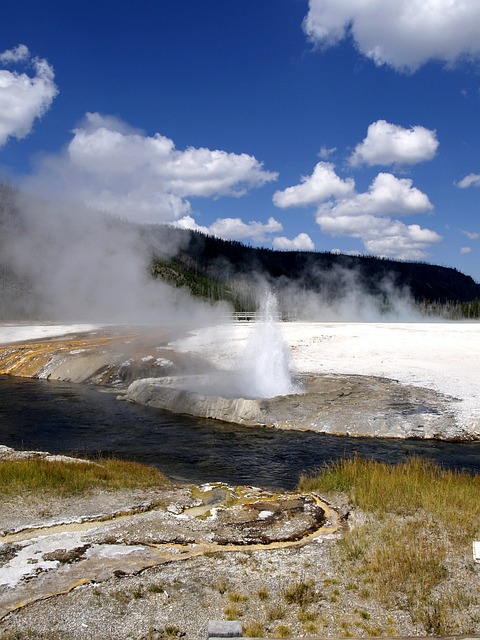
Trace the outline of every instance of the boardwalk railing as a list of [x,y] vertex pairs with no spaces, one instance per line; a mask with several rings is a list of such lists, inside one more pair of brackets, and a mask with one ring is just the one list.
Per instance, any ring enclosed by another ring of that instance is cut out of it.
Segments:
[[[240,312],[233,312],[231,315],[235,320],[240,321],[257,321],[262,319],[262,315],[257,312],[253,311],[244,311]],[[286,322],[292,322],[297,320],[297,315],[292,312],[286,312],[281,314],[280,320]]]

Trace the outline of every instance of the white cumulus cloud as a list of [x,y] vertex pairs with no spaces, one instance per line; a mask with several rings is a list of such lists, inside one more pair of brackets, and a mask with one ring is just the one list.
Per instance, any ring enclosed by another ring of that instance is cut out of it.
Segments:
[[[418,224],[406,225],[391,217],[431,212],[433,207],[427,195],[413,185],[413,180],[405,178],[401,179],[390,173],[382,172],[377,174],[366,192],[357,194],[353,178],[342,179],[336,174],[334,165],[326,162],[318,162],[311,176],[303,177],[301,183],[274,194],[273,201],[280,208],[311,205],[316,207],[316,221],[324,233],[334,236],[347,236],[361,239],[367,252],[378,255],[401,259],[420,259],[428,256],[427,248],[442,239],[435,231],[421,228]],[[273,242],[275,248],[291,248],[293,241],[276,237]]]
[[281,232],[283,228],[282,224],[272,217],[268,219],[267,223],[252,221],[246,223],[239,218],[220,218],[216,220],[209,226],[202,226],[197,224],[194,218],[190,215],[186,215],[174,223],[174,226],[186,229],[197,230],[209,235],[213,235],[228,240],[250,240],[256,242],[263,242],[271,235],[275,233]]
[[279,236],[273,239],[273,247],[278,250],[301,251],[314,251],[315,246],[312,240],[308,234],[302,232],[292,239],[287,239],[289,238],[283,236]]
[[480,51],[480,3],[476,0],[309,0],[309,9],[303,24],[305,33],[312,42],[321,47],[332,47],[350,35],[361,54],[373,60],[376,65],[388,65],[398,70],[414,71],[432,59],[450,64],[463,57],[479,59]]
[[371,215],[351,216],[346,215],[340,216],[330,215],[326,212],[320,210],[317,215],[317,222],[324,233],[334,236],[347,236],[361,239],[366,250],[370,254],[405,260],[416,260],[425,258],[428,254],[428,247],[441,241],[441,236],[434,231],[423,228],[416,224],[406,225],[400,221],[387,218],[382,218]]
[[434,209],[427,195],[414,186],[411,179],[400,179],[390,173],[379,173],[372,182],[367,192],[358,194],[348,198],[339,199],[334,203],[322,205],[334,215],[340,216],[344,215],[349,216],[372,215],[378,216],[401,215],[409,215],[415,213],[427,212]]
[[435,155],[439,144],[435,132],[422,126],[414,126],[409,129],[388,122],[384,120],[378,120],[368,127],[367,136],[361,143],[357,145],[349,160],[350,166],[357,166],[362,164],[373,165],[414,164],[432,159]]
[[354,192],[354,182],[352,178],[342,179],[335,173],[335,164],[322,161],[317,163],[311,176],[302,177],[300,184],[289,187],[282,191],[276,191],[273,196],[273,201],[276,206],[281,208],[309,206],[318,204],[332,197],[339,197],[346,196]]
[[283,225],[271,216],[266,224],[261,222],[253,221],[246,223],[239,218],[228,218],[218,219],[208,227],[212,234],[222,238],[234,240],[249,239],[258,242],[264,241],[267,235],[278,232],[283,230]]
[[[20,45],[14,49],[5,51],[0,56],[0,146],[4,146],[10,137],[21,139],[27,136],[32,129],[35,120],[42,117],[49,108],[58,91],[54,81],[54,73],[53,69],[46,60],[35,57],[32,58],[28,49],[25,45]],[[10,65],[19,65],[23,66],[23,71],[11,70],[3,68]],[[28,69],[33,71],[32,75],[27,74]]]
[[46,157],[39,167],[34,185],[37,190],[55,190],[60,184],[66,195],[92,207],[110,212],[120,216],[142,222],[168,222],[189,214],[191,207],[188,197],[242,196],[251,190],[276,179],[278,174],[264,170],[262,163],[252,156],[245,153],[238,154],[225,151],[191,147],[179,151],[172,140],[158,133],[151,136],[130,128],[127,124],[113,117],[95,113],[87,113],[84,122],[74,130],[72,139],[63,155]]
[[0,64],[8,64],[28,61],[30,57],[30,53],[26,45],[21,44],[13,49],[4,51],[0,55]]
[[323,145],[320,149],[318,156],[323,160],[327,160],[333,156],[336,152],[338,148],[334,147],[329,148]]
[[463,189],[468,188],[472,186],[476,187],[480,187],[480,174],[470,173],[458,182],[454,184],[458,187]]

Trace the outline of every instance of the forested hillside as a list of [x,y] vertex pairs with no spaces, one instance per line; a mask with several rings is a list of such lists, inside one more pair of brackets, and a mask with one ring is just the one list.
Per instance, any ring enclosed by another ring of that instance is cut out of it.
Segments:
[[471,278],[455,269],[421,262],[404,262],[370,256],[355,256],[324,252],[276,251],[264,248],[253,248],[234,241],[227,241],[197,232],[158,226],[152,233],[158,233],[180,248],[173,258],[166,260],[158,256],[153,260],[152,273],[179,286],[188,286],[196,294],[212,299],[230,299],[238,309],[249,308],[256,303],[247,283],[254,285],[263,279],[280,291],[289,291],[293,285],[296,290],[321,294],[323,299],[330,302],[347,296],[352,290],[374,297],[382,297],[388,305],[387,297],[398,294],[409,295],[417,306],[430,314],[438,311],[451,316],[479,318],[480,314],[480,285]]
[[164,300],[166,295],[149,289],[159,280],[209,302],[225,301],[236,311],[254,311],[258,305],[259,293],[266,284],[276,290],[282,314],[313,319],[371,319],[387,312],[398,318],[406,310],[452,318],[480,318],[480,284],[456,269],[423,263],[394,261],[371,256],[354,256],[323,252],[278,251],[250,246],[166,225],[138,225],[87,209],[23,197],[8,184],[0,183],[0,321],[54,316],[75,317],[102,307],[102,315],[116,317],[112,306],[139,308],[139,298],[131,295],[132,290],[142,294],[142,304],[148,306],[152,297]]

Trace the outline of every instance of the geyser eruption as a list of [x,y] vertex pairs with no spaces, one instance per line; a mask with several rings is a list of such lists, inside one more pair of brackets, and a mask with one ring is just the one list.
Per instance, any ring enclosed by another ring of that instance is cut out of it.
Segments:
[[273,291],[268,290],[262,295],[259,313],[260,317],[253,328],[253,332],[248,341],[241,365],[241,392],[250,398],[267,398],[295,393],[299,391],[292,379],[289,363],[289,355],[280,330],[277,299]]

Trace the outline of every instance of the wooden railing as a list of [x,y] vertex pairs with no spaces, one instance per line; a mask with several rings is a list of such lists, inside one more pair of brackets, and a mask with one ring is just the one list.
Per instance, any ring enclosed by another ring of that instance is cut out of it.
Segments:
[[[238,321],[257,321],[263,319],[260,313],[253,311],[251,312],[245,311],[241,312],[234,312],[231,314],[234,319]],[[292,322],[297,320],[297,315],[292,312],[286,312],[281,314],[280,320],[286,322]]]

